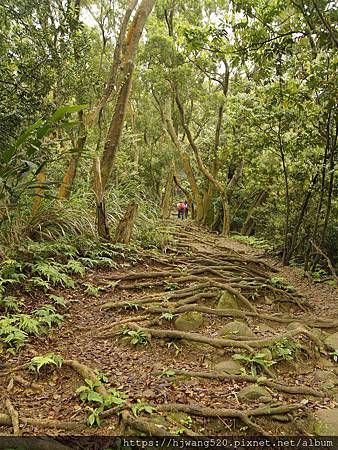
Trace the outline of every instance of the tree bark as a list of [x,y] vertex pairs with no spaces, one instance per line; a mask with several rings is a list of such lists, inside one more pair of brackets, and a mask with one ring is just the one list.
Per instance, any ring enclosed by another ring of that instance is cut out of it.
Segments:
[[191,188],[192,194],[196,208],[196,220],[200,223],[203,219],[203,200],[200,194],[198,186],[191,165],[189,156],[183,148],[179,140],[177,134],[172,121],[171,113],[171,109],[170,102],[167,101],[165,108],[162,108],[160,103],[158,99],[154,96],[160,109],[162,119],[165,129],[169,135],[178,153],[178,155],[182,163],[183,167],[185,173]]
[[78,116],[80,124],[76,145],[75,154],[71,158],[59,189],[58,195],[58,199],[62,200],[65,199],[69,199],[76,174],[78,165],[80,158],[81,152],[82,152],[87,140],[87,130],[84,123],[84,115],[83,111],[79,111]]
[[174,178],[174,170],[172,166],[169,170],[166,181],[165,189],[164,194],[162,200],[162,218],[165,219],[169,219],[170,217],[172,202],[172,190]]
[[137,214],[138,208],[138,204],[132,201],[127,207],[126,211],[123,218],[121,220],[118,225],[115,238],[115,242],[119,242],[125,244],[129,244],[132,234],[133,229]]
[[123,44],[126,38],[126,34],[131,15],[137,4],[137,0],[131,0],[128,6],[123,19],[117,40],[114,51],[113,60],[110,71],[110,74],[102,95],[100,99],[97,101],[93,111],[87,115],[86,119],[86,123],[87,127],[91,127],[95,122],[100,113],[109,99],[112,93],[116,87],[119,69],[121,66],[122,60]]
[[101,176],[100,158],[97,155],[93,160],[94,184],[94,191],[96,198],[97,225],[98,233],[100,238],[104,240],[110,240],[110,236],[106,213],[104,193]]
[[46,181],[46,175],[45,170],[46,169],[42,168],[36,177],[38,185],[37,186],[35,191],[35,195],[32,208],[32,214],[34,215],[39,209],[41,205],[41,201],[43,193],[44,185]]
[[245,236],[249,236],[252,232],[254,224],[254,220],[253,216],[256,209],[263,204],[269,194],[264,189],[260,191],[259,192],[256,197],[248,212],[245,220],[241,229],[241,234]]
[[[98,222],[99,232],[105,234],[107,230],[106,226],[107,222],[106,216],[102,218],[102,214],[106,214],[104,206],[104,193],[107,183],[112,171],[121,136],[127,108],[131,87],[134,68],[134,63],[138,46],[146,21],[154,6],[155,0],[142,0],[142,1],[136,12],[128,31],[125,43],[125,49],[122,62],[123,70],[123,78],[116,100],[116,104],[108,132],[100,165],[100,179],[96,181],[101,187],[102,197],[97,205]],[[94,177],[98,177],[97,171]]]
[[126,48],[122,64],[124,78],[117,96],[116,105],[107,136],[103,154],[101,160],[101,173],[103,188],[105,189],[106,185],[111,173],[122,133],[132,81],[132,77],[134,69],[134,63],[138,46],[146,21],[154,6],[155,0],[142,0],[142,1],[133,19],[126,38]]

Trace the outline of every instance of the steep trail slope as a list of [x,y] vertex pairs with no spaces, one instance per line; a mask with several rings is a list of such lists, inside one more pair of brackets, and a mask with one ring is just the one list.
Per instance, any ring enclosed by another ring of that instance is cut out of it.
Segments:
[[[95,434],[118,435],[144,432],[154,435],[252,435],[313,434],[314,422],[318,434],[323,423],[312,417],[325,411],[328,427],[337,411],[337,365],[331,355],[337,338],[338,322],[336,290],[330,287],[307,286],[294,269],[281,269],[278,264],[255,249],[201,230],[189,223],[163,223],[163,232],[171,234],[171,241],[164,255],[149,254],[142,263],[122,271],[92,272],[89,281],[98,287],[109,284],[110,289],[97,297],[89,296],[84,292],[63,292],[69,299],[68,319],[60,329],[53,329],[47,338],[36,337],[21,353],[9,360],[11,368],[0,372],[1,385],[4,393],[0,413],[1,433],[12,433],[16,411],[20,427],[14,427],[15,434]],[[61,368],[43,368],[39,377],[27,370],[27,362],[34,356],[50,352],[60,355],[65,360]],[[82,403],[76,390],[81,385],[94,392]],[[99,418],[101,427],[89,427],[86,422],[88,414]]]

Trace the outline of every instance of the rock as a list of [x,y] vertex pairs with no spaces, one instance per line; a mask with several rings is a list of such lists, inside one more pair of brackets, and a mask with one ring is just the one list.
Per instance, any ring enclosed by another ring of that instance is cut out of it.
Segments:
[[336,375],[332,372],[327,370],[323,370],[317,369],[319,370],[315,370],[314,375],[314,380],[319,382],[321,383],[333,385],[338,384],[338,379]]
[[142,394],[144,398],[155,398],[156,396],[156,392],[151,389],[146,389]]
[[234,339],[238,336],[243,337],[255,337],[255,335],[250,329],[244,322],[236,321],[232,321],[234,322],[229,322],[221,331],[220,335],[223,336],[230,337]]
[[236,374],[241,374],[241,370],[242,368],[240,364],[232,359],[228,359],[220,361],[219,362],[213,365],[213,369],[219,371],[224,372],[235,375]]
[[300,322],[294,321],[296,322],[292,322],[288,324],[287,329],[288,330],[295,330],[300,328],[307,329],[309,328],[305,326],[305,325]]
[[333,409],[321,409],[316,411],[315,416],[315,420],[314,429],[315,433],[319,436],[338,436],[338,426],[337,428],[338,420],[338,408]]
[[237,299],[229,292],[228,291],[224,291],[221,296],[218,302],[217,307],[219,309],[240,309],[239,306]]
[[332,351],[337,350],[338,352],[338,332],[335,333],[330,335],[325,339],[325,343]]
[[259,353],[264,355],[264,359],[268,361],[272,361],[273,357],[271,351],[267,348],[261,348],[263,349],[259,349],[258,353]]
[[185,331],[191,331],[199,329],[202,326],[203,322],[203,316],[198,312],[193,311],[191,312],[187,312],[182,314],[178,316],[175,322],[175,326],[178,330]]
[[270,394],[267,390],[260,386],[256,385],[251,385],[242,389],[237,395],[238,399],[243,402],[254,401],[258,401],[266,403],[271,402],[272,398]]
[[331,368],[335,366],[333,362],[329,359],[322,357],[320,358],[319,359],[317,365],[322,368]]

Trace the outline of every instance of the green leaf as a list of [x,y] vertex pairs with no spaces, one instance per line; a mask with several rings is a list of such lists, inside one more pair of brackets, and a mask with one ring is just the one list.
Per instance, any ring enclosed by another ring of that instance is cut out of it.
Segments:
[[88,395],[87,399],[90,401],[97,402],[102,404],[103,402],[103,400],[102,395],[94,391],[91,391]]
[[48,120],[49,124],[57,121],[63,118],[67,113],[71,113],[80,111],[81,110],[87,108],[88,104],[84,104],[80,105],[64,106],[63,106],[53,113],[51,117]]

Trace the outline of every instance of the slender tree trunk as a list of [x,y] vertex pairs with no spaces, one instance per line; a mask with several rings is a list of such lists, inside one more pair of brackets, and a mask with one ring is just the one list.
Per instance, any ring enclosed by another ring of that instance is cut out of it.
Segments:
[[309,258],[312,246],[311,241],[316,242],[316,238],[318,229],[321,212],[324,198],[325,188],[326,174],[326,170],[329,148],[330,150],[330,127],[331,111],[330,109],[328,116],[326,130],[326,143],[325,148],[322,165],[321,178],[321,187],[319,201],[317,207],[315,222],[312,233],[312,238],[308,244],[305,252],[304,263],[304,271],[307,272],[308,270],[308,266]]
[[165,189],[162,201],[162,218],[165,219],[169,219],[170,217],[172,202],[172,192],[174,177],[174,170],[175,169],[171,168],[167,176],[166,182]]
[[125,244],[129,244],[132,234],[133,229],[137,214],[138,208],[138,203],[133,202],[128,205],[124,216],[119,223],[117,229],[115,238],[115,242],[119,242]]
[[205,192],[203,198],[203,219],[202,221],[203,225],[211,224],[213,221],[213,207],[212,200],[215,192],[215,188],[213,184],[214,183],[209,182],[208,184],[208,188]]
[[97,225],[98,233],[100,238],[104,240],[110,240],[110,236],[109,229],[107,221],[105,201],[103,184],[102,183],[101,174],[100,159],[97,155],[93,160],[94,184],[94,191],[96,198]]
[[251,207],[250,207],[245,220],[241,229],[241,234],[247,236],[251,234],[254,224],[254,220],[253,216],[257,208],[263,204],[266,199],[268,195],[267,191],[263,190],[262,190],[257,194],[256,198]]
[[[123,71],[123,78],[120,84],[119,92],[116,97],[116,102],[112,118],[106,140],[100,166],[100,180],[94,182],[100,184],[102,188],[102,198],[106,188],[108,180],[111,174],[119,145],[126,113],[131,87],[135,61],[138,46],[146,21],[154,6],[155,0],[142,0],[134,16],[126,37],[122,63]],[[103,212],[105,215],[104,203],[102,201],[97,204],[98,210],[98,218]],[[98,228],[108,222],[105,216],[104,220],[98,221]],[[98,176],[97,171],[94,176]],[[102,228],[101,232],[105,231]]]
[[228,200],[226,196],[224,197],[223,198],[223,224],[222,231],[221,235],[225,237],[229,235],[230,229],[230,222],[231,224],[230,217],[230,210]]
[[35,195],[32,208],[32,214],[34,215],[39,209],[41,205],[42,197],[44,189],[44,185],[46,181],[46,175],[45,170],[43,167],[37,175],[36,178],[38,185],[35,191]]

